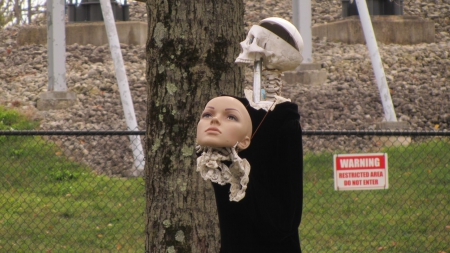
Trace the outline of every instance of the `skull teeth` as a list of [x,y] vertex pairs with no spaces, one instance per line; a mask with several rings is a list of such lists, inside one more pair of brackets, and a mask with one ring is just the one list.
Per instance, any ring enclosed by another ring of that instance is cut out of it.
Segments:
[[255,61],[253,61],[249,59],[238,58],[234,61],[237,63],[242,63],[251,64]]

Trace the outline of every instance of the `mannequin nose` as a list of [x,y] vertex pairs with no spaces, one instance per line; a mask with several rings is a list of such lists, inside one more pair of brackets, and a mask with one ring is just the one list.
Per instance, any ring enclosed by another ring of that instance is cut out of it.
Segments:
[[213,124],[220,125],[220,123],[216,117],[213,117],[211,120],[210,124],[213,125]]

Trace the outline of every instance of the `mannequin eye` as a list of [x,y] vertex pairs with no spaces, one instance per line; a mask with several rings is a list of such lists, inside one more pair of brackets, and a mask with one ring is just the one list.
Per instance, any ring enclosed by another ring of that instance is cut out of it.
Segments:
[[230,115],[226,118],[233,121],[238,121],[238,118],[237,117],[233,115]]
[[212,114],[208,112],[206,112],[202,114],[202,118],[211,118],[212,116]]
[[249,43],[252,44],[254,39],[253,35],[249,40]]

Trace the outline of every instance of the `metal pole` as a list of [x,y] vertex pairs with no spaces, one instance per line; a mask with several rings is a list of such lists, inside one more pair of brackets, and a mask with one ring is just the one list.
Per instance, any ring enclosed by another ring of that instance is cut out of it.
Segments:
[[[116,78],[117,80],[126,122],[128,129],[137,131],[138,127],[133,104],[125,69],[114,18],[110,0],[100,0],[101,7],[111,53],[115,68]],[[139,135],[130,135],[131,148],[133,152],[135,169],[138,170],[133,174],[137,176],[138,174],[144,170],[145,161],[144,160],[144,154],[140,137]]]
[[381,99],[386,121],[391,122],[397,122],[397,119],[390,94],[389,88],[387,84],[385,73],[379,53],[375,35],[372,25],[369,13],[366,2],[366,0],[356,0],[357,7],[366,42],[372,62],[372,66],[375,74],[377,84]]
[[257,59],[254,63],[254,71],[253,90],[253,97],[254,103],[259,103],[261,100],[261,80],[262,64],[262,60],[260,57],[258,61]]
[[65,0],[47,0],[47,33],[48,55],[48,91],[67,91],[66,80],[66,48],[65,25]]
[[27,3],[27,13],[28,11],[27,16],[28,20],[28,24],[31,24],[31,10],[32,12],[31,3],[32,5],[31,0],[28,0]]
[[299,31],[303,39],[304,45],[302,53],[303,57],[303,63],[313,63],[312,52],[312,30],[311,26],[312,22],[311,9],[311,0],[293,0],[293,23]]

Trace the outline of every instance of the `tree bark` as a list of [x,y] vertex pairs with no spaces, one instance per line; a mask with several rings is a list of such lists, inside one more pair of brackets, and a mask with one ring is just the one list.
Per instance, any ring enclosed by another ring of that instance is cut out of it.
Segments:
[[16,23],[14,24],[21,24],[22,17],[22,13],[20,0],[15,0],[14,3],[14,16],[16,19]]
[[213,191],[209,182],[205,182],[196,171],[195,139],[196,135],[196,126],[203,108],[210,99],[221,94],[242,95],[244,71],[233,62],[240,52],[239,42],[245,37],[243,17],[244,7],[243,0],[147,0],[148,19],[147,66],[148,100],[147,104],[146,155],[145,181],[146,185],[146,252],[176,253],[219,252],[220,242],[217,213]]

